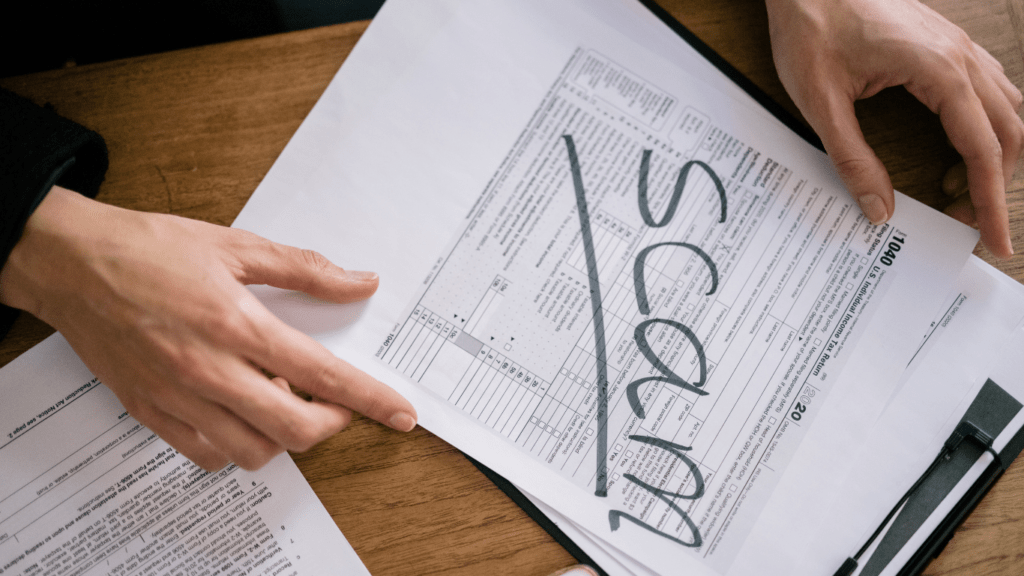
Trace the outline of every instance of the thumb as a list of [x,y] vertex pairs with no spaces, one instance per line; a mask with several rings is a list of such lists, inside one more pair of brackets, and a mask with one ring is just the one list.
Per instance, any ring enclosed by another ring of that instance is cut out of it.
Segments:
[[855,114],[852,100],[833,95],[822,99],[820,105],[808,106],[809,110],[801,110],[821,139],[824,146],[846,188],[871,223],[876,225],[887,221],[892,215],[895,203],[893,187],[884,165],[866,142]]
[[318,252],[293,247],[272,242],[252,233],[231,229],[239,234],[236,242],[229,243],[228,251],[237,264],[236,279],[245,284],[265,284],[284,289],[300,291],[321,299],[341,303],[351,302],[366,299],[376,291],[379,280],[375,272],[349,271],[337,266]]

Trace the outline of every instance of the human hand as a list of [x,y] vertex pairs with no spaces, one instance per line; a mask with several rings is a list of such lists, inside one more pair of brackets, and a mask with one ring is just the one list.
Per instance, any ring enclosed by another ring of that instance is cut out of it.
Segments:
[[[60,331],[94,374],[115,392],[130,414],[204,469],[219,469],[231,461],[246,469],[257,469],[285,449],[303,451],[347,426],[353,410],[404,432],[415,427],[415,411],[409,402],[392,389],[336,357],[318,343],[277,319],[245,288],[245,284],[268,284],[337,302],[361,301],[374,293],[378,283],[376,274],[344,271],[314,252],[279,245],[247,232],[173,216],[135,212],[100,203],[55,186],[29,219],[23,234],[0,273],[0,302],[27,310]],[[310,402],[289,391],[288,382],[312,395]],[[260,367],[279,376],[272,381],[261,372]]]
[[1013,253],[1005,197],[1006,186],[1012,178],[1024,141],[1024,125],[1017,113],[1022,103],[1022,93],[1007,79],[999,62],[952,23],[917,0],[766,0],[774,58],[783,85],[822,141],[839,174],[869,220],[878,224],[890,218],[895,205],[892,185],[884,166],[866,143],[854,113],[853,101],[873,95],[887,87],[901,85],[938,115],[951,142],[964,158],[972,211],[954,211],[955,215],[971,225],[970,216],[975,216],[985,245],[996,256],[1007,257]]

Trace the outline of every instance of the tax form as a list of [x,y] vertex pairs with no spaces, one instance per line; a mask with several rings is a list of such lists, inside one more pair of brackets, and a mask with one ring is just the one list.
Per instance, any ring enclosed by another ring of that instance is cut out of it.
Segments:
[[[932,318],[976,242],[978,234],[899,194],[891,223],[871,227],[838,182],[827,159],[703,68],[683,69],[606,25],[581,2],[388,2],[235,224],[278,241],[316,249],[343,266],[380,272],[379,294],[356,312],[315,318],[293,296],[265,288],[256,291],[276,313],[318,337],[332,351],[398,389],[416,405],[423,425],[500,473],[573,521],[657,573],[742,573],[792,570],[822,521],[822,502],[837,490],[850,464],[842,459],[880,414]],[[783,511],[762,523],[764,509]],[[606,13],[626,5],[606,0]]]
[[344,573],[359,576],[370,575],[287,454],[280,455],[256,473],[231,465],[217,472],[203,471],[127,414],[112,392],[91,374],[61,335],[56,333],[0,370],[0,421],[4,427],[0,434],[0,574],[12,576],[159,576],[177,574],[292,576]]
[[[965,266],[954,289],[927,330],[923,343],[905,372],[894,396],[869,434],[863,438],[856,454],[846,455],[856,463],[844,481],[842,489],[821,500],[831,502],[828,518],[843,518],[841,523],[824,521],[795,574],[831,574],[878,525],[889,510],[924,471],[982,385],[991,378],[1015,398],[1024,398],[1024,372],[1018,367],[1024,334],[1024,287],[972,255]],[[582,529],[543,502],[531,497],[532,502],[609,574],[614,576],[654,574],[649,569]],[[896,573],[938,522],[925,525],[918,539],[905,545],[886,573]],[[981,473],[978,469],[966,477],[961,490],[952,492],[938,517],[939,521]],[[1006,426],[1011,436],[1021,426]],[[996,449],[1002,445],[996,437]]]

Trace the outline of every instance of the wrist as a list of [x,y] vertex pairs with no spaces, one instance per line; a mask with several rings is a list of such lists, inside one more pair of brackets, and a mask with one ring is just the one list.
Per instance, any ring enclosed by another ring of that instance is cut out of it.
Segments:
[[69,282],[72,271],[60,269],[60,257],[73,247],[73,237],[78,233],[73,224],[87,215],[82,213],[98,203],[59,186],[54,186],[27,220],[21,236],[0,271],[0,303],[29,312],[44,320],[46,295],[61,288],[53,283],[62,280]]

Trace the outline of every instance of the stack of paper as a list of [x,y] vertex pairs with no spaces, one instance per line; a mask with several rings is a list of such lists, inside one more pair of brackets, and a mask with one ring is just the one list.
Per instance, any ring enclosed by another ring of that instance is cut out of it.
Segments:
[[[623,573],[818,573],[833,571],[858,548],[934,457],[1001,358],[1000,351],[1021,328],[1024,310],[1020,287],[970,257],[977,233],[900,194],[892,222],[871,227],[841,186],[827,158],[785,127],[639,4],[625,0],[480,2],[392,0],[385,6],[234,225],[289,244],[317,249],[348,268],[378,270],[382,288],[349,326],[314,320],[305,305],[273,289],[258,292],[277,313],[311,329],[331,350],[398,389],[416,405],[423,425],[513,482],[542,505],[605,569]],[[1002,388],[1024,399],[1019,370],[1008,369]]]
[[370,575],[288,455],[282,454],[256,473],[231,465],[213,474],[200,469],[127,414],[112,392],[91,374],[61,335],[56,333],[0,370],[0,421],[4,427],[0,441],[0,574],[23,576],[61,576],[91,574],[146,576],[178,574],[250,574],[256,576],[286,576],[332,574],[341,567],[346,575]]
[[[993,428],[993,451],[1007,455],[1022,424],[1024,321],[1024,288],[970,255],[977,233],[900,194],[890,223],[872,227],[845,192],[825,156],[795,134],[643,7],[632,0],[391,0],[381,12],[234,224],[280,242],[315,249],[346,268],[378,270],[382,287],[367,304],[333,315],[285,292],[262,287],[255,291],[279,316],[319,338],[331,351],[394,387],[416,404],[421,424],[516,484],[606,571],[615,574],[831,574],[861,546],[965,418]],[[27,471],[12,499],[61,488],[68,475],[95,474],[60,518],[77,537],[103,538],[82,530],[115,530],[103,523],[121,486],[154,486],[126,502],[165,502],[163,490],[174,490],[182,504],[143,531],[118,528],[129,543],[119,563],[173,561],[180,545],[204,558],[204,541],[231,530],[252,536],[239,550],[251,567],[282,541],[277,522],[248,515],[253,502],[279,502],[285,519],[310,502],[308,490],[296,502],[246,473],[199,476],[106,399],[92,409],[111,412],[89,444],[44,470]],[[993,461],[977,446],[949,488],[916,496],[863,558],[860,574],[896,573]],[[43,531],[6,533],[0,516],[0,573],[64,557]],[[53,369],[72,374],[69,395],[107,396],[59,342],[40,353],[64,359]],[[56,395],[19,410],[44,420],[62,407]],[[142,464],[91,466],[110,453],[126,461],[135,451],[147,454]],[[276,461],[268,477],[294,477],[294,468]],[[5,384],[41,374],[14,374],[15,366],[2,372]],[[285,551],[262,562],[297,560],[301,551]],[[0,458],[26,457],[0,446]]]

